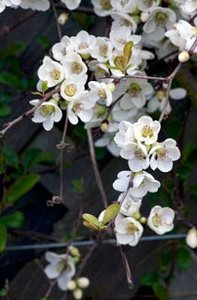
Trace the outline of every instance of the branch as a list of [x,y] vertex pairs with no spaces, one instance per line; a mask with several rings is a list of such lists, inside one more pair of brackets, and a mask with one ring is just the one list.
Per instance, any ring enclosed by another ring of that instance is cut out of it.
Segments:
[[89,144],[90,156],[93,168],[96,181],[101,197],[103,204],[105,208],[108,206],[107,202],[107,198],[103,185],[99,170],[98,171],[98,167],[96,159],[95,150],[93,140],[92,133],[91,129],[87,129],[88,142]]

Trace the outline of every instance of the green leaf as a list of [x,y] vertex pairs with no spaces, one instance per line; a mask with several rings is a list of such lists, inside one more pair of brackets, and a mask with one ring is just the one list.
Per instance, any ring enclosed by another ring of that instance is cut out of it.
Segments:
[[83,141],[87,141],[87,134],[86,130],[85,130],[83,125],[79,124],[75,126],[74,125],[73,131],[74,135],[78,137],[79,139]]
[[9,187],[7,197],[7,201],[12,204],[14,203],[21,197],[33,188],[40,178],[40,176],[36,174],[29,174],[27,175],[23,175],[21,176]]
[[18,169],[20,164],[19,159],[17,153],[10,148],[7,147],[6,150],[6,161],[7,165],[16,169]]
[[84,222],[83,220],[83,224],[84,226],[89,228],[93,230],[102,230],[106,227],[101,223],[100,223],[96,217],[90,214],[86,214],[88,213],[84,214],[83,213],[83,217],[82,215]]
[[12,44],[12,45],[5,49],[1,50],[0,51],[0,55],[9,56],[14,56],[19,55],[23,50],[24,52],[25,47],[26,47],[25,43],[21,42],[16,42]]
[[142,285],[147,286],[151,286],[156,282],[158,282],[158,274],[154,272],[149,273],[145,274],[141,277],[140,283],[141,282]]
[[7,296],[7,291],[4,287],[0,292],[0,296],[3,297]]
[[163,284],[160,282],[155,282],[152,286],[153,290],[155,294],[158,298],[160,300],[169,300],[169,296],[167,287]]
[[47,152],[42,152],[42,150],[36,148],[32,148],[27,150],[23,157],[23,164],[24,170],[25,172],[34,167],[38,165],[45,164],[51,164],[53,160],[52,158],[52,154]]
[[132,41],[131,41],[127,43],[126,43],[123,50],[122,65],[123,69],[125,70],[128,64],[132,54],[132,50],[133,46],[134,45]]
[[9,105],[4,104],[0,104],[0,117],[6,117],[10,115],[11,113],[11,109]]
[[19,89],[20,87],[20,82],[19,78],[15,75],[11,73],[7,72],[1,72],[0,75],[0,83],[3,84]]
[[105,211],[102,223],[105,225],[107,223],[108,223],[115,218],[118,213],[119,213],[120,209],[120,205],[117,203],[113,204],[110,205],[110,207],[109,205]]
[[96,159],[99,160],[101,160],[105,158],[107,154],[107,152],[106,148],[102,147],[104,148],[96,147],[98,148],[95,148]]
[[98,224],[98,219],[94,216],[90,214],[86,213],[82,215],[83,219],[88,222],[90,223],[97,224]]
[[184,247],[180,247],[177,249],[176,256],[176,264],[179,269],[183,269],[184,270],[190,267],[192,261],[191,254],[191,253],[189,249],[183,246]]
[[19,228],[22,224],[24,220],[24,217],[22,213],[18,211],[15,212],[11,214],[0,217],[0,225],[3,225],[8,227]]
[[0,253],[3,252],[6,246],[7,240],[7,230],[6,226],[2,225],[0,225]]
[[77,178],[75,179],[74,179],[71,181],[72,187],[74,191],[80,194],[84,192],[83,179],[84,178]]
[[50,41],[49,40],[46,36],[39,36],[37,39],[38,44],[45,50],[46,50],[50,49],[51,45]]

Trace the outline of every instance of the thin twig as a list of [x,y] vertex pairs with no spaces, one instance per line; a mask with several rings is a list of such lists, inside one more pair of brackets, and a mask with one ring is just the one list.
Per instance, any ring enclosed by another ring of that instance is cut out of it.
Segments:
[[128,260],[125,253],[124,252],[123,248],[120,244],[119,248],[121,256],[121,261],[122,259],[123,266],[126,276],[128,285],[131,290],[134,286],[133,287],[133,283],[130,267],[128,261]]
[[108,206],[106,193],[105,192],[102,181],[98,167],[96,159],[94,144],[93,140],[92,133],[91,129],[87,129],[88,142],[89,144],[90,156],[93,168],[96,181],[101,197],[103,204],[105,208]]
[[58,35],[59,39],[60,41],[62,37],[62,35],[61,28],[59,23],[58,20],[58,16],[55,3],[54,0],[52,0],[51,3],[54,16],[57,30]]

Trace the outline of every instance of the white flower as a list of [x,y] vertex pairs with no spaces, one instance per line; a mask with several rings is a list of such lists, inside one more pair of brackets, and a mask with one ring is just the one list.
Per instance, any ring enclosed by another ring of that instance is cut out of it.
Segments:
[[162,235],[166,233],[167,232],[171,231],[174,227],[173,220],[174,222],[175,212],[171,208],[167,207],[156,206],[152,208],[150,214],[148,218],[148,222],[147,223],[150,228],[159,235]]
[[138,0],[138,1],[137,5],[139,10],[147,12],[151,11],[151,9],[157,6],[158,6],[159,2],[159,0],[150,0],[152,1],[148,0]]
[[96,147],[106,147],[110,153],[116,157],[119,157],[120,155],[120,150],[119,148],[114,141],[114,134],[112,133],[107,133],[103,135],[102,138],[98,139],[95,144]]
[[113,12],[111,16],[112,17],[114,21],[112,22],[111,31],[115,30],[119,30],[121,26],[122,27],[126,29],[130,29],[130,32],[136,33],[135,32],[137,29],[137,25],[134,19],[129,15],[125,13],[117,12],[119,13]]
[[64,77],[64,73],[61,64],[58,63],[52,60],[50,57],[46,56],[45,56],[43,60],[43,64],[39,67],[38,72],[38,76],[41,81],[47,81],[48,85],[48,87],[52,87],[58,84],[63,81]]
[[107,38],[101,37],[97,37],[96,40],[96,42],[93,49],[92,49],[91,53],[90,53],[93,58],[97,59],[98,62],[106,62],[111,54],[112,52],[112,45],[109,39]]
[[197,2],[194,0],[175,0],[175,3],[176,1],[178,7],[179,7],[179,5],[182,10],[184,14],[192,15],[196,14],[197,10]]
[[20,6],[24,9],[29,9],[29,8],[33,10],[45,11],[49,9],[50,5],[50,4],[49,0],[21,0],[21,2]]
[[[153,97],[148,101],[147,110],[148,113],[152,113],[158,110],[162,112],[164,108],[166,96],[166,92],[162,90],[158,90],[160,91],[157,91],[154,97]],[[168,115],[171,111],[172,110],[171,107],[170,103],[168,101],[167,108],[166,106],[165,110]]]
[[147,169],[149,165],[149,160],[146,146],[140,143],[136,143],[132,142],[134,143],[129,143],[122,148],[120,152],[120,156],[124,158],[129,160],[129,168],[134,172],[138,172],[144,169]]
[[[174,25],[174,29],[172,29],[166,32],[165,34],[175,46],[179,47],[180,52],[181,51],[185,50],[189,51],[191,48],[197,37],[197,28],[191,25],[191,24],[184,20],[180,20]],[[197,51],[197,47],[195,50],[194,48],[194,53],[196,53]]]
[[125,84],[127,88],[127,92],[122,98],[120,101],[120,105],[124,106],[128,106],[130,102],[134,102],[133,103],[137,108],[141,108],[145,105],[147,96],[153,93],[153,87],[146,81],[148,80],[139,79],[141,80],[135,79],[128,79]]
[[75,9],[80,5],[81,1],[82,0],[61,0],[61,2],[63,2],[69,10],[74,10]]
[[115,222],[115,228],[114,228],[116,236],[117,242],[119,244],[125,245],[127,244],[131,246],[136,246],[139,241],[141,236],[143,232],[143,228],[141,224],[138,221],[131,217],[124,217],[119,214],[116,219]]
[[83,95],[85,91],[85,86],[84,86],[87,80],[87,75],[80,76],[76,75],[72,75],[71,77],[63,81],[63,82],[61,85],[60,93],[62,98],[68,101],[72,101],[73,99],[77,99]]
[[195,227],[194,227],[190,229],[187,234],[186,240],[186,244],[190,247],[194,249],[197,248],[197,231]]
[[1,0],[0,3],[0,13],[3,12],[6,7],[8,7],[17,6],[21,4],[21,0]]
[[54,58],[59,61],[63,61],[63,60],[67,53],[70,45],[70,38],[68,36],[64,36],[61,40],[61,42],[54,44],[52,48],[52,53]]
[[[117,176],[119,178],[115,180],[113,184],[113,188],[118,191],[122,192],[126,192],[129,188],[129,191],[133,197],[141,197],[146,196],[147,192],[151,192],[152,193],[157,192],[160,186],[160,182],[154,179],[154,177],[150,174],[144,171],[137,173],[136,174],[130,171],[120,171]],[[130,184],[131,187],[129,187],[129,184]]]
[[[58,122],[61,120],[62,116],[62,112],[54,100],[51,100],[47,102],[43,102],[34,112],[34,115],[32,119],[33,122],[38,123],[43,123],[43,125],[44,129],[48,131],[52,129],[54,124],[54,122]],[[35,100],[31,100],[29,103],[34,106],[38,105],[40,101],[41,100],[36,99]]]
[[97,15],[102,17],[107,16],[109,16],[113,10],[113,8],[111,4],[111,0],[92,0],[92,3],[94,7],[94,11]]
[[57,283],[59,288],[64,291],[68,289],[68,283],[75,274],[75,265],[72,257],[68,255],[65,254],[59,255],[55,253],[51,252],[46,252],[45,257],[45,258],[49,263],[44,270],[44,271],[46,275],[49,279],[57,279]]
[[70,78],[70,76],[75,75],[73,74],[80,76],[84,75],[87,71],[87,69],[86,65],[82,60],[80,55],[74,52],[69,51],[64,58],[62,62],[63,62],[63,66],[65,75],[66,78]]
[[118,50],[122,51],[124,47],[128,42],[132,41],[135,44],[133,45],[139,44],[141,40],[141,36],[139,35],[132,35],[131,32],[130,28],[126,27],[120,27],[119,29],[115,30],[111,30],[110,33],[110,40],[113,46]]
[[75,99],[69,101],[67,108],[67,112],[69,121],[74,125],[78,123],[78,118],[80,118],[84,123],[89,122],[92,117],[93,113],[93,108],[95,104],[95,102],[89,97],[88,92],[85,92]]
[[137,121],[139,122],[134,123],[133,126],[134,135],[137,141],[139,142],[143,142],[147,145],[149,145],[154,144],[157,140],[159,131],[160,131],[161,126],[159,122],[157,121],[153,121],[151,117],[147,116],[143,116]]
[[77,283],[79,287],[83,289],[88,287],[90,284],[90,280],[86,277],[81,277],[77,279]]
[[[108,83],[110,84],[103,83],[105,82],[100,83],[96,81],[90,81],[88,84],[92,98],[95,99],[95,103],[97,100],[101,100],[106,106],[110,106],[112,102],[112,93],[113,87],[112,89],[112,84]],[[114,88],[115,90],[115,85]]]
[[84,31],[80,31],[76,36],[70,38],[71,44],[71,48],[72,46],[73,50],[79,54],[84,58],[88,58],[93,49],[96,42],[96,37],[92,35],[89,35],[88,32]]
[[154,35],[154,39],[157,40],[158,40],[162,39],[165,33],[165,29],[169,30],[170,29],[172,28],[176,20],[176,15],[171,9],[167,8],[159,7],[155,7],[157,8],[152,9],[149,15],[149,17],[146,23],[144,24],[143,29],[145,33]]
[[177,146],[176,145],[176,141],[170,138],[169,138],[164,141],[165,142],[159,143],[158,143],[151,148],[149,155],[151,156],[150,163],[150,167],[154,170],[158,168],[160,171],[164,172],[168,172],[172,169],[173,165],[173,161],[175,161],[179,159],[180,157],[180,152]]
[[[121,193],[118,199],[118,202],[122,203],[121,205],[120,212],[122,214],[125,216],[132,217],[135,213],[139,212],[139,210],[141,206],[142,202],[142,198],[133,197],[130,191],[128,191],[125,198],[125,193]],[[122,201],[123,199],[123,202]]]
[[123,0],[119,1],[115,0],[111,0],[111,3],[114,9],[115,10],[119,12],[126,13],[131,13],[137,6],[137,0]]
[[134,137],[133,126],[130,122],[125,121],[121,121],[119,125],[119,130],[116,134],[114,138],[115,143],[120,147],[123,147],[129,143],[132,143],[134,141]]

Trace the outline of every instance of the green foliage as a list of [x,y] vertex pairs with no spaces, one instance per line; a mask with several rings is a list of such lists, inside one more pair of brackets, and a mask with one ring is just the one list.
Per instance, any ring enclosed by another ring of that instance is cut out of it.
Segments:
[[26,151],[23,157],[22,164],[23,164],[24,172],[28,171],[29,170],[38,165],[53,165],[54,163],[53,157],[51,153],[47,152],[42,152],[42,149],[32,148]]
[[156,272],[153,272],[145,274],[141,277],[140,281],[142,285],[147,286],[151,286],[155,283],[158,282],[159,277],[157,273]]
[[24,216],[23,215],[20,211],[16,211],[16,212],[6,215],[0,217],[0,225],[3,225],[7,227],[18,228],[21,226],[24,220]]
[[96,146],[95,150],[96,158],[97,160],[101,160],[105,158],[107,154],[107,152],[106,148],[102,147],[98,147],[98,149]]
[[21,197],[33,188],[40,178],[40,176],[36,174],[29,174],[27,175],[23,175],[21,176],[9,187],[7,195],[7,199],[8,203],[12,204],[14,203]]
[[160,282],[157,282],[153,283],[152,287],[155,294],[158,298],[160,300],[168,300],[169,298],[168,290],[166,286],[162,283]]
[[182,246],[178,248],[176,254],[176,264],[178,268],[184,270],[190,267],[191,265],[192,260],[191,257],[191,253],[189,249],[184,246]]
[[87,133],[85,129],[84,130],[84,125],[80,124],[76,124],[78,125],[74,126],[73,131],[72,129],[73,134],[81,140],[83,141],[87,141]]
[[77,193],[81,194],[85,191],[84,190],[83,178],[75,178],[77,179],[73,179],[71,182],[73,190]]
[[7,291],[4,287],[0,292],[0,296],[2,297],[6,297],[7,295]]
[[106,209],[103,217],[103,221],[102,221],[104,225],[108,223],[116,217],[120,210],[120,205],[118,203],[114,203],[107,207],[107,209]]
[[0,253],[3,252],[6,246],[7,238],[7,230],[6,226],[0,224]]
[[48,50],[52,47],[50,46],[52,46],[50,40],[49,41],[48,37],[41,35],[43,36],[39,36],[37,39],[37,43],[43,48],[41,49]]

